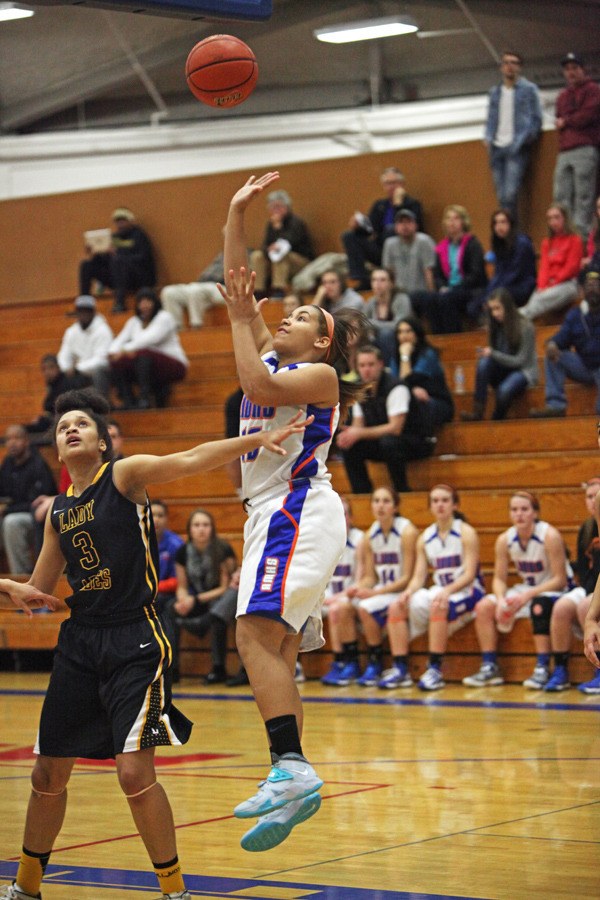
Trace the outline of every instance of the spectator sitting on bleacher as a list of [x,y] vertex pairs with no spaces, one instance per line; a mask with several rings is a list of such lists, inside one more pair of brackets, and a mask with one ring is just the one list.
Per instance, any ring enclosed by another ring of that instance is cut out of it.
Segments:
[[268,220],[261,249],[252,251],[250,258],[250,268],[256,272],[255,291],[257,297],[266,296],[280,300],[288,290],[293,277],[315,257],[312,240],[306,223],[292,211],[292,200],[285,190],[278,189],[268,194],[267,198]]
[[[168,529],[168,505],[160,499],[155,499],[150,502],[158,548],[159,566],[157,593],[154,603],[157,612],[172,620],[172,608],[176,602],[177,578],[175,560],[177,552],[184,544],[183,540],[175,533]],[[173,682],[178,683],[180,679],[178,660],[174,653],[173,666]]]
[[403,317],[411,314],[412,310],[410,299],[406,292],[397,288],[394,273],[390,268],[375,268],[371,273],[371,286],[373,293],[367,300],[364,312],[374,333],[373,341],[380,349],[383,355],[385,366],[391,368],[395,349],[395,331],[398,321]]
[[526,303],[536,286],[536,265],[535,252],[531,238],[517,230],[512,214],[506,209],[498,209],[492,214],[491,225],[491,251],[487,258],[494,263],[494,273],[485,291],[469,304],[467,312],[471,319],[477,320],[489,297],[501,287],[509,290],[518,308]]
[[[66,329],[57,355],[58,363],[62,371],[70,377],[83,376],[92,381],[95,388],[107,397],[110,384],[108,354],[109,348],[113,338],[113,333],[104,316],[96,311],[96,300],[87,294],[76,298],[74,305],[77,322]],[[79,383],[74,387],[82,387]]]
[[536,288],[525,305],[521,309],[521,314],[532,320],[545,313],[563,308],[574,301],[578,295],[578,285],[577,278],[580,271],[583,254],[583,244],[581,238],[574,228],[567,207],[554,202],[547,211],[548,236],[542,240]]
[[54,405],[58,396],[65,391],[89,385],[91,381],[87,376],[76,373],[72,376],[61,371],[56,355],[46,354],[42,357],[40,367],[47,389],[43,404],[43,411],[35,418],[28,423],[24,423],[24,427],[29,434],[35,434],[40,436],[34,443],[52,443],[52,436],[45,434],[50,428],[54,420]]
[[[136,296],[136,311],[110,345],[109,355],[112,377],[125,409],[151,409],[153,399],[157,407],[165,407],[168,403],[172,383],[182,380],[187,372],[188,360],[180,342],[175,321],[170,313],[163,309],[160,300],[153,290],[141,289]],[[134,396],[134,385],[138,390],[138,397]]]
[[[470,687],[480,687],[503,684],[503,678],[497,662],[498,633],[510,633],[517,618],[531,618],[537,659],[533,673],[522,684],[528,689],[542,690],[549,679],[550,645],[550,624],[553,605],[562,594],[573,586],[571,568],[566,558],[564,541],[557,529],[539,518],[540,505],[536,496],[528,491],[518,489],[510,498],[509,512],[512,525],[498,537],[495,547],[495,559],[492,591],[477,604],[475,628],[482,653],[482,664],[478,672],[463,679],[463,684]],[[508,588],[509,569],[513,565],[522,581]]]
[[535,385],[538,379],[538,368],[534,325],[520,315],[510,292],[504,288],[498,288],[491,294],[486,303],[488,324],[488,344],[477,349],[477,363],[473,410],[461,412],[461,421],[481,421],[484,417],[489,386],[495,390],[495,404],[492,420],[504,419],[512,402],[529,387]]
[[537,418],[566,416],[567,400],[564,380],[568,377],[574,381],[590,385],[595,384],[598,392],[596,400],[596,413],[600,415],[600,273],[588,272],[584,286],[584,299],[581,304],[569,310],[559,331],[546,343],[545,372],[545,407],[530,410],[530,416]]
[[395,349],[392,370],[409,389],[411,393],[411,401],[417,404],[419,415],[424,421],[427,434],[433,436],[446,423],[451,422],[454,416],[454,403],[437,349],[429,343],[422,322],[415,316],[403,316],[397,324],[395,336]]
[[344,278],[336,270],[332,269],[321,274],[320,283],[313,300],[313,304],[318,306],[333,314],[343,309],[355,309],[364,312],[365,304],[361,295],[347,286]]
[[188,541],[178,551],[175,558],[177,578],[177,599],[172,609],[176,630],[182,628],[199,637],[211,632],[212,669],[204,679],[205,684],[223,683],[226,679],[227,625],[234,621],[237,607],[237,583],[232,583],[232,577],[237,565],[234,551],[230,544],[217,535],[213,516],[205,509],[197,509],[190,515],[187,526]]
[[[583,485],[585,492],[585,501],[589,516],[579,528],[577,539],[577,558],[575,566],[578,586],[558,598],[553,607],[550,626],[551,644],[554,661],[554,670],[543,690],[550,692],[559,692],[570,688],[568,669],[570,651],[573,635],[581,639],[584,620],[590,605],[594,590],[600,574],[600,548],[598,518],[600,512],[597,501],[600,490],[600,477],[593,477]],[[586,694],[600,694],[600,670],[597,670],[591,680],[579,685],[579,690]]]
[[369,275],[367,269],[367,263],[379,267],[382,263],[382,252],[385,239],[394,234],[394,216],[401,209],[408,209],[414,213],[419,231],[423,231],[423,219],[421,203],[407,194],[404,175],[395,167],[388,167],[381,174],[381,183],[386,196],[374,202],[367,216],[359,212],[354,213],[350,220],[348,229],[341,237],[348,259],[349,276],[358,283],[359,290],[369,290]]
[[386,238],[383,246],[382,265],[394,273],[397,289],[407,293],[412,302],[413,296],[419,297],[422,291],[435,292],[434,270],[436,259],[435,243],[431,237],[418,229],[417,218],[413,210],[402,208],[396,212],[394,219],[394,235]]
[[[429,656],[428,667],[418,683],[420,690],[435,691],[445,686],[442,671],[443,656],[446,650],[448,637],[470,621],[484,593],[479,564],[479,538],[474,528],[466,522],[458,509],[459,499],[456,489],[446,484],[436,484],[429,491],[429,505],[434,521],[418,538],[414,571],[409,585],[390,607],[390,641],[394,655],[407,649],[406,636],[398,649],[391,633],[394,621],[398,629],[407,628],[402,623],[406,616],[406,607],[408,603],[409,629],[410,637],[416,637],[428,630]],[[430,568],[432,572],[432,587],[425,587]]]
[[111,238],[111,248],[106,252],[94,253],[89,246],[85,248],[89,258],[81,262],[79,274],[80,294],[89,296],[93,279],[112,288],[114,293],[113,313],[125,312],[127,293],[136,291],[145,286],[152,287],[156,284],[156,272],[152,245],[146,233],[135,221],[135,216],[131,210],[122,207],[114,210],[111,216],[114,228]]
[[435,441],[430,432],[421,404],[412,397],[410,388],[396,379],[385,369],[381,352],[377,347],[366,345],[357,350],[357,369],[365,388],[365,393],[359,404],[355,403],[352,410],[352,423],[337,432],[336,445],[342,452],[344,463],[353,493],[370,494],[373,488],[366,465],[367,459],[385,462],[396,491],[401,492],[409,490],[406,473],[406,461],[413,459],[425,458],[433,452]]
[[428,318],[433,334],[458,332],[462,331],[462,320],[469,307],[483,292],[487,285],[483,249],[480,242],[470,230],[471,225],[469,214],[463,206],[452,204],[444,209],[442,223],[446,236],[436,247],[436,262],[434,270],[436,289],[433,293],[424,291],[412,298],[413,307],[419,316]]
[[12,425],[7,428],[5,436],[6,455],[0,467],[0,544],[6,555],[10,574],[31,574],[34,564],[33,550],[37,558],[43,536],[43,523],[36,525],[33,512],[37,503],[42,496],[56,494],[56,484],[51,470],[36,448],[30,446],[29,435],[22,425]]
[[[327,619],[328,629],[328,642],[335,656],[328,672],[320,679],[323,684],[338,686],[347,685],[358,676],[358,647],[354,614],[351,610],[359,602],[348,593],[352,585],[360,583],[362,579],[362,565],[358,551],[359,546],[365,535],[363,531],[353,526],[350,501],[346,498],[341,498],[345,516],[347,532],[346,545],[325,592],[323,604],[323,617]],[[347,677],[342,678],[342,674],[347,664],[355,660],[357,665]],[[345,627],[346,609],[350,610],[349,629]]]
[[200,274],[195,282],[166,285],[162,290],[160,296],[164,309],[171,313],[176,322],[179,329],[184,326],[183,311],[187,309],[189,320],[189,324],[192,329],[197,329],[203,326],[205,312],[215,305],[223,305],[224,301],[217,287],[217,283],[225,283],[223,253],[221,250]]

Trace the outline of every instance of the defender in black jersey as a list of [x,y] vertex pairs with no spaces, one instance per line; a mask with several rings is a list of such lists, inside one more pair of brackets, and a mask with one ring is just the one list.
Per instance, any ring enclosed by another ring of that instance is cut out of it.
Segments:
[[15,883],[0,892],[4,898],[40,898],[40,883],[65,815],[67,786],[76,757],[115,758],[119,781],[151,860],[164,898],[188,900],[177,855],[173,818],[168,798],[156,778],[153,753],[157,745],[186,743],[193,725],[171,702],[171,648],[167,633],[153,605],[158,583],[158,551],[145,484],[171,481],[216,467],[260,447],[285,455],[280,445],[291,434],[302,431],[310,418],[297,425],[298,416],[278,430],[210,443],[163,457],[142,455],[111,461],[112,450],[105,417],[109,407],[105,399],[91,390],[67,392],[57,399],[56,445],[73,481],[69,490],[55,499],[46,518],[43,548],[27,585],[0,578],[0,591],[30,615],[32,607],[59,608],[60,602],[51,595],[65,567],[72,594],[66,601],[72,615],[62,624],[49,687],[42,710],[23,849]]

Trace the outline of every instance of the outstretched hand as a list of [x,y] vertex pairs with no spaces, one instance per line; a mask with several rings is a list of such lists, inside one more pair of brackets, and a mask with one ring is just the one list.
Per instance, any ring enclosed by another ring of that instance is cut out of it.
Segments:
[[590,622],[586,621],[584,628],[584,639],[583,646],[584,652],[588,660],[596,667],[600,669],[600,625],[596,622]]
[[256,275],[254,271],[250,272],[249,277],[246,269],[242,267],[237,275],[232,268],[226,274],[226,286],[217,283],[218,289],[226,304],[231,321],[250,323],[259,313],[262,305],[269,300],[266,298],[258,303],[254,296],[254,290]]
[[33,616],[32,609],[47,607],[53,612],[61,606],[61,601],[57,598],[51,595],[44,593],[28,583],[20,583],[9,580],[5,580],[2,586],[5,592],[16,606],[30,616]]
[[258,178],[251,176],[243,186],[234,195],[229,205],[242,213],[252,200],[267,187],[280,178],[279,173],[277,171],[266,173]]
[[262,447],[265,449],[283,456],[287,455],[287,451],[280,446],[290,435],[303,432],[307,426],[311,424],[314,420],[314,415],[309,416],[301,422],[298,421],[304,412],[300,411],[282,427],[269,431],[265,431],[261,433],[262,441]]

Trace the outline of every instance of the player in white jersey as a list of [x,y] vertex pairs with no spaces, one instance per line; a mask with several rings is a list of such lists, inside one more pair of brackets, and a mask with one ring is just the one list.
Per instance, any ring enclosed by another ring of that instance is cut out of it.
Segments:
[[361,388],[339,380],[333,364],[346,361],[354,328],[344,316],[333,317],[316,306],[300,306],[283,319],[273,337],[267,328],[254,295],[254,272],[247,279],[244,217],[247,205],[280,176],[270,172],[258,179],[250,178],[231,200],[225,234],[226,289],[221,290],[230,316],[236,364],[244,397],[241,407],[241,433],[269,430],[298,409],[307,416],[304,440],[288,442],[284,465],[270,463],[261,453],[242,456],[242,484],[248,518],[244,531],[245,547],[238,596],[237,645],[270,741],[272,769],[256,795],[238,805],[233,813],[239,818],[259,817],[259,822],[242,839],[242,848],[253,851],[270,849],[282,841],[294,826],[319,810],[321,780],[305,758],[301,743],[303,713],[301,699],[293,677],[298,650],[309,650],[323,645],[321,609],[322,597],[347,540],[342,502],[332,488],[325,461],[340,413]]
[[[497,661],[498,632],[509,633],[516,619],[531,616],[537,659],[534,671],[523,683],[526,688],[542,689],[549,679],[550,643],[550,623],[553,604],[560,595],[573,586],[571,569],[566,558],[564,541],[555,527],[538,519],[540,507],[536,495],[524,490],[518,490],[510,497],[509,512],[512,525],[497,538],[495,549],[495,561],[492,592],[483,598],[476,610],[476,631],[482,654],[482,665],[478,672],[462,680],[465,685],[473,687],[502,684],[503,680]],[[522,581],[508,588],[508,573],[511,563],[516,569]]]
[[[341,644],[341,668],[330,675],[326,683],[337,686],[346,686],[354,681],[363,686],[375,686],[381,674],[383,654],[382,627],[385,622],[389,603],[408,582],[413,566],[417,532],[408,519],[398,515],[399,497],[394,489],[385,486],[375,490],[371,497],[371,506],[375,520],[358,547],[359,570],[356,581],[348,588],[335,607],[337,629]],[[369,658],[364,674],[360,672],[357,624],[360,618],[368,647]]]
[[[430,489],[429,506],[435,521],[418,537],[416,565],[409,585],[390,610],[390,642],[394,656],[403,660],[408,658],[408,639],[429,631],[429,665],[417,685],[422,690],[432,691],[445,687],[441,669],[449,634],[454,632],[473,618],[473,611],[484,592],[479,570],[479,540],[476,532],[461,516],[458,510],[459,498],[454,488],[445,484],[439,484]],[[429,589],[425,586],[430,568],[433,574],[433,584]]]
[[329,643],[334,653],[334,657],[329,670],[321,679],[323,684],[336,685],[338,677],[345,667],[345,658],[339,625],[340,621],[340,611],[347,604],[352,602],[347,594],[347,590],[362,578],[362,567],[359,563],[358,549],[365,533],[360,529],[353,526],[351,505],[347,498],[342,498],[347,530],[346,545],[325,592],[323,615],[327,618]]

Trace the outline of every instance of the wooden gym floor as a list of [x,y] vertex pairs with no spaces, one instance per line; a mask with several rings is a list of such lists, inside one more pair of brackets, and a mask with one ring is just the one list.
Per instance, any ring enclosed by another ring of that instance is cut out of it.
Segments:
[[[514,685],[470,691],[454,684],[431,696],[414,690],[386,693],[353,687],[335,690],[310,681],[300,687],[306,702],[305,751],[325,781],[321,811],[277,848],[265,853],[246,853],[238,843],[248,824],[232,817],[233,805],[250,795],[267,770],[267,755],[259,718],[248,688],[218,690],[199,687],[196,680],[186,678],[176,689],[177,704],[197,724],[186,748],[158,751],[159,776],[171,798],[178,832],[179,852],[194,898],[252,898],[256,900],[390,900],[394,898],[596,898],[600,895],[598,861],[600,846],[600,697],[587,697],[575,690],[556,695],[539,694]],[[55,847],[43,886],[43,900],[132,900],[157,897],[158,891],[111,764],[79,762],[72,777],[66,821]],[[1,673],[0,678],[0,884],[14,875],[21,841],[35,733],[47,675]]]

